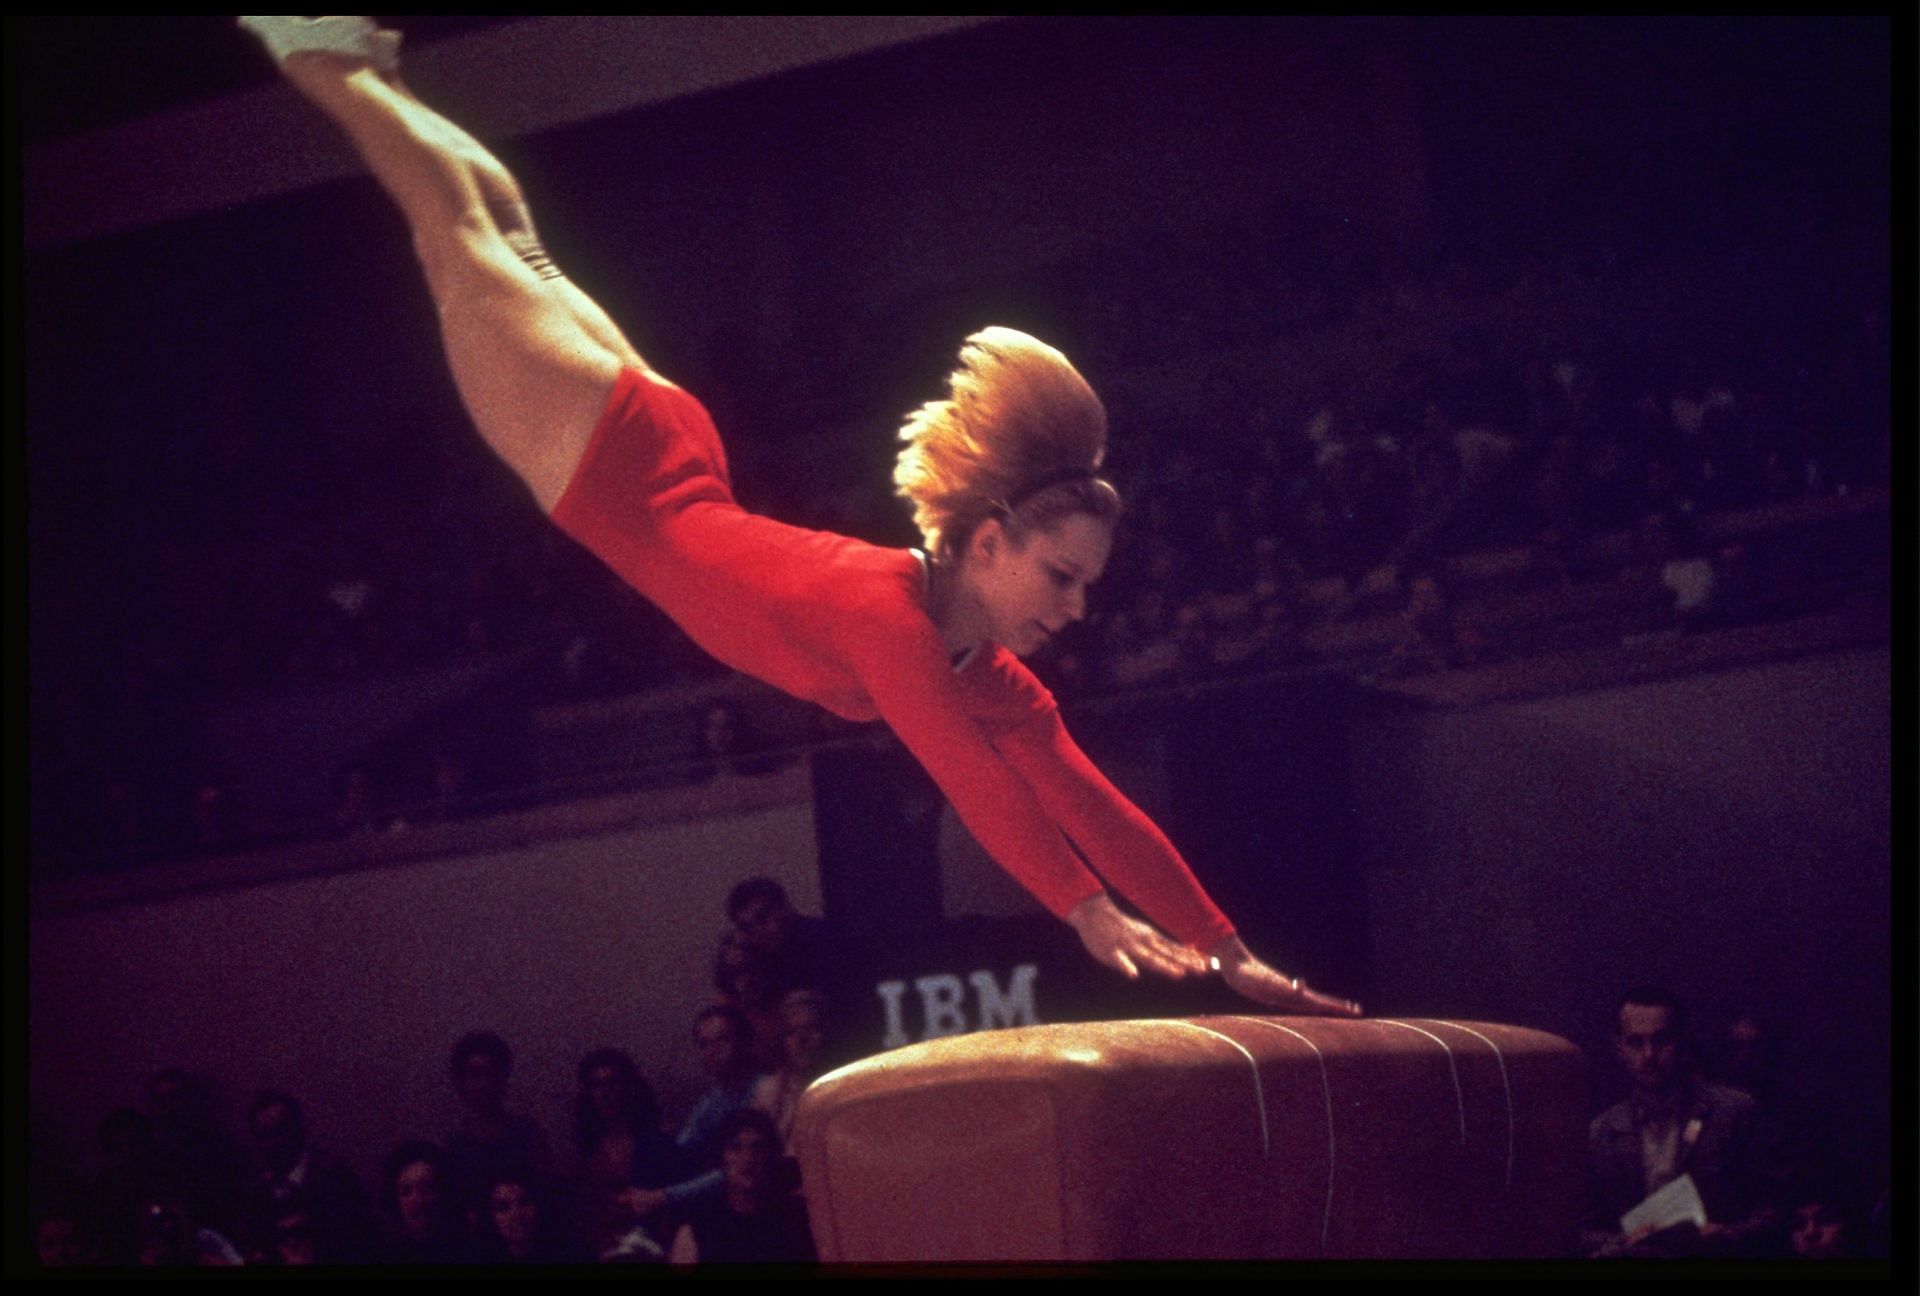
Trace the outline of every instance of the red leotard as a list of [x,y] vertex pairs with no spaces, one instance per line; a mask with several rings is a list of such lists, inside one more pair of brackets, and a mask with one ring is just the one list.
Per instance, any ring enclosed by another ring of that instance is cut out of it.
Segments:
[[981,846],[1058,917],[1102,889],[1066,842],[1070,839],[1110,884],[1181,942],[1205,948],[1235,932],[1159,829],[1101,775],[1067,735],[1050,694],[1006,648],[990,643],[956,670],[925,607],[926,574],[918,554],[783,524],[745,511],[733,500],[724,450],[705,407],[681,389],[643,370],[623,370],[572,480],[553,510],[552,520],[675,620],[704,649],[728,665],[853,721],[884,720],[930,773]]

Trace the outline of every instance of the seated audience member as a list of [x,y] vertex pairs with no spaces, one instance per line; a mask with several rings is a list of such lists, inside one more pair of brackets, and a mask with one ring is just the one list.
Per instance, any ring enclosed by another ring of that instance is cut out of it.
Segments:
[[777,1072],[762,1077],[753,1090],[752,1104],[773,1118],[783,1153],[790,1153],[795,1110],[800,1094],[822,1072],[825,1042],[824,1001],[820,993],[809,990],[790,991],[780,1003],[785,1030],[785,1062]]
[[713,1085],[696,1103],[675,1141],[700,1166],[718,1165],[719,1128],[733,1113],[749,1105],[762,1075],[755,1067],[747,1021],[736,1009],[714,1005],[697,1014],[692,1035],[702,1065]]
[[[1590,1214],[1584,1237],[1588,1255],[1731,1256],[1756,1254],[1759,1240],[1779,1218],[1764,1198],[1764,1166],[1758,1102],[1743,1092],[1703,1081],[1694,1074],[1682,1006],[1670,992],[1649,987],[1628,991],[1617,1008],[1615,1046],[1632,1085],[1629,1098],[1595,1118],[1589,1129]],[[1649,1196],[1684,1175],[1692,1179],[1709,1222],[1622,1237],[1620,1219]]]
[[388,1157],[384,1169],[382,1199],[386,1229],[380,1256],[384,1263],[406,1265],[441,1265],[465,1263],[473,1259],[463,1226],[465,1221],[447,1189],[447,1175],[441,1150],[431,1142],[413,1141],[399,1145]]
[[1786,1253],[1800,1260],[1822,1260],[1864,1258],[1871,1253],[1862,1243],[1860,1215],[1843,1193],[1816,1186],[1807,1186],[1789,1196],[1796,1205],[1787,1213],[1784,1226],[1787,1242]]
[[1712,1049],[1712,1077],[1726,1086],[1751,1094],[1761,1105],[1761,1169],[1775,1178],[1766,1196],[1782,1204],[1791,1179],[1804,1168],[1801,1163],[1812,1158],[1820,1141],[1811,1134],[1817,1115],[1784,1090],[1779,1080],[1783,1060],[1780,1040],[1759,1013],[1740,1011],[1727,1020]]
[[675,1237],[669,1259],[675,1264],[810,1263],[817,1259],[803,1200],[781,1181],[778,1133],[767,1113],[751,1107],[735,1111],[716,1131],[722,1150],[724,1192],[688,1206],[685,1221]]
[[608,1259],[631,1252],[642,1242],[661,1252],[653,1232],[664,1228],[663,1199],[656,1191],[685,1177],[686,1158],[661,1129],[657,1098],[629,1055],[616,1049],[601,1049],[588,1054],[579,1065],[574,1115],[579,1167],[575,1182],[575,1219],[581,1245],[595,1258]]
[[136,1252],[136,1262],[142,1267],[223,1267],[244,1265],[245,1261],[240,1251],[224,1234],[199,1222],[186,1203],[176,1196],[148,1203],[143,1209]]
[[478,1230],[480,1259],[486,1263],[540,1265],[589,1263],[595,1258],[568,1237],[541,1184],[529,1175],[503,1172],[495,1176],[486,1191]]
[[1713,1060],[1716,1078],[1727,1086],[1745,1091],[1764,1103],[1772,1103],[1779,1097],[1778,1080],[1781,1058],[1777,1040],[1758,1015],[1750,1012],[1740,1012],[1729,1019],[1717,1042]]
[[229,1228],[237,1218],[240,1185],[244,1177],[236,1148],[215,1126],[207,1113],[203,1088],[181,1068],[168,1067],[156,1072],[148,1082],[148,1100],[155,1151],[168,1170],[168,1177],[195,1217],[217,1228]]
[[755,1066],[748,1023],[739,1011],[725,1004],[705,1008],[695,1019],[693,1037],[702,1066],[714,1084],[696,1103],[675,1140],[690,1174],[655,1191],[635,1193],[630,1200],[635,1210],[648,1215],[671,1206],[678,1208],[717,1195],[723,1187],[718,1130],[734,1113],[751,1104],[756,1088],[765,1077]]
[[449,1058],[449,1075],[462,1109],[460,1121],[446,1139],[444,1162],[451,1199],[463,1215],[475,1217],[484,1209],[487,1185],[497,1176],[511,1172],[543,1181],[552,1168],[545,1133],[533,1118],[504,1110],[505,1087],[512,1070],[512,1053],[502,1038],[490,1032],[473,1032],[456,1041]]
[[728,698],[715,698],[698,714],[694,742],[697,758],[689,773],[692,781],[705,782],[721,776],[758,776],[773,772],[783,763],[780,759],[765,754],[766,740],[752,724],[739,704]]
[[749,1023],[755,1066],[764,1071],[775,1071],[783,1064],[785,1052],[785,1028],[780,1007],[780,996],[768,958],[744,942],[737,929],[729,927],[722,937],[716,957],[714,981],[721,1003],[736,1008]]
[[745,943],[767,957],[779,992],[821,984],[822,920],[795,912],[783,887],[772,878],[753,877],[735,886],[729,894],[726,913]]
[[320,1155],[311,1145],[300,1106],[291,1095],[271,1090],[260,1093],[249,1106],[248,1125],[261,1167],[243,1203],[259,1256],[294,1255],[309,1264],[363,1264],[371,1253],[376,1230],[372,1209],[356,1177],[349,1169]]

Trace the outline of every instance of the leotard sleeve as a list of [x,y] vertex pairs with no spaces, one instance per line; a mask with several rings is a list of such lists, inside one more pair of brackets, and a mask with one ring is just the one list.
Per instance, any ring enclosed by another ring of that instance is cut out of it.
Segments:
[[967,712],[937,633],[929,623],[916,625],[887,622],[870,626],[847,645],[849,661],[883,719],[939,785],[960,818],[984,850],[1056,916],[1064,919],[1075,906],[1103,890],[1101,882],[1083,865],[1029,787]]
[[994,739],[994,747],[1031,790],[1044,812],[1059,825],[1103,877],[1156,924],[1179,941],[1203,950],[1235,934],[1234,926],[1211,900],[1174,847],[1154,822],[1106,779],[1071,738],[1055,709],[1050,708]]

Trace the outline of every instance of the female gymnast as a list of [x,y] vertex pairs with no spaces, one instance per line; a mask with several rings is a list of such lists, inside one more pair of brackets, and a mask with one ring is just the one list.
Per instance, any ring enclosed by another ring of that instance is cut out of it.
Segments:
[[[516,181],[478,141],[413,97],[397,77],[399,35],[356,17],[246,17],[240,23],[264,42],[293,86],[340,125],[406,219],[435,304],[454,380],[477,429],[552,519],[722,662],[851,720],[883,719],[928,770],[980,844],[1053,913],[1071,925],[1094,958],[1134,979],[1142,968],[1172,977],[1215,971],[1246,998],[1294,1014],[1359,1015],[1360,1007],[1278,974],[1249,951],[1158,828],[1095,769],[1063,729],[1051,696],[1019,662],[1079,617],[1108,560],[1120,498],[1099,475],[1107,427],[1098,397],[1060,352],[1018,331],[989,327],[966,340],[946,400],[927,403],[908,420],[894,478],[928,544],[926,551],[888,549],[747,514],[733,501],[723,446],[703,406],[648,366],[612,321],[545,254]],[[1102,877],[1153,921],[1140,922],[1114,905]]]

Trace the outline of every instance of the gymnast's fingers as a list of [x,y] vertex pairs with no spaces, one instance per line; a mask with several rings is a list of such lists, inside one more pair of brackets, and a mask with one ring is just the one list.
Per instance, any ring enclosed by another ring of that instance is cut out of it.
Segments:
[[1149,929],[1144,935],[1146,947],[1156,970],[1166,975],[1177,979],[1202,970],[1203,965],[1196,953],[1171,941],[1156,931]]
[[1138,964],[1158,975],[1176,979],[1185,975],[1184,970],[1178,963],[1150,945],[1144,943],[1133,950],[1134,957]]
[[1157,974],[1175,978],[1183,977],[1190,970],[1196,970],[1197,952],[1189,958],[1183,956],[1191,952],[1171,941],[1152,925],[1129,918],[1125,923],[1123,944],[1136,960]]
[[1325,994],[1302,985],[1301,994],[1303,1010],[1318,1015],[1357,1017],[1364,1015],[1362,1007],[1356,1002]]
[[1247,998],[1294,1014],[1356,1017],[1363,1014],[1360,1006],[1350,1001],[1317,992],[1300,979],[1285,976],[1259,960],[1249,957],[1222,970],[1229,984]]

